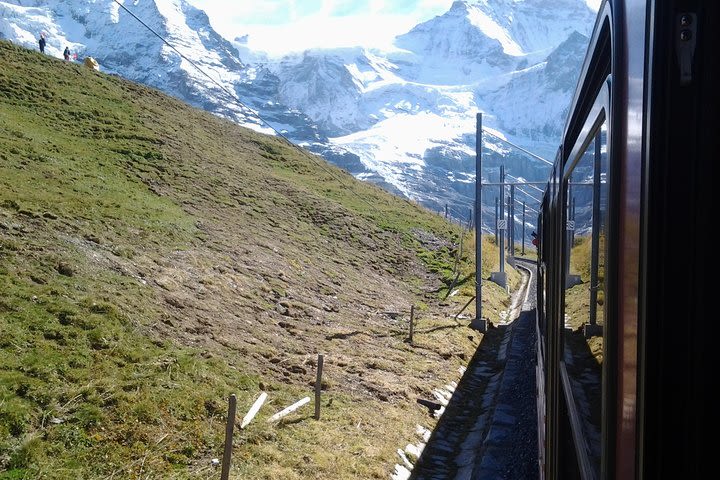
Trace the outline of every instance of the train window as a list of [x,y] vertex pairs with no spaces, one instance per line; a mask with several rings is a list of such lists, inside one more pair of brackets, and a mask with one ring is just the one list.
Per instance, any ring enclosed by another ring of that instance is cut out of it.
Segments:
[[563,359],[571,396],[577,422],[575,428],[581,430],[581,445],[575,445],[585,451],[586,467],[595,473],[595,477],[599,478],[601,455],[603,334],[605,293],[604,268],[605,223],[607,202],[607,132],[604,122],[585,149],[577,158],[565,182],[565,210],[566,218],[564,242],[565,271],[563,349]]

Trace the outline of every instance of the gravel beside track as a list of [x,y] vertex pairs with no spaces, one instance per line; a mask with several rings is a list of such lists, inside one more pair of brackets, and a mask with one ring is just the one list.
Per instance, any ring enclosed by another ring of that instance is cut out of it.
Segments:
[[536,342],[535,319],[535,266],[533,262],[519,261],[519,265],[532,271],[527,294],[519,292],[522,310],[517,318],[509,324],[491,328],[486,333],[421,456],[409,478],[420,480],[488,480],[492,479],[531,480],[538,478],[535,354]]

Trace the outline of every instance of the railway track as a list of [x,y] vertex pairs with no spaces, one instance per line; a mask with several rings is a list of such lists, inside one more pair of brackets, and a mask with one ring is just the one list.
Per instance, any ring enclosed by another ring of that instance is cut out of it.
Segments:
[[524,271],[525,279],[520,289],[513,296],[513,302],[505,321],[496,327],[488,330],[457,387],[409,478],[418,480],[537,479],[537,428],[535,392],[535,311],[534,262],[519,261],[517,267]]

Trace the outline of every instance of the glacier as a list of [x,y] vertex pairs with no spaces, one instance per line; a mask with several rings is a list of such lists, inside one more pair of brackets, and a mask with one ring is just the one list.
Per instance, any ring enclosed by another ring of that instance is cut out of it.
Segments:
[[[66,45],[80,58],[93,56],[104,70],[153,87],[260,132],[280,134],[335,163],[361,179],[371,181],[438,212],[447,206],[455,219],[466,219],[474,202],[475,162],[475,116],[483,112],[484,142],[482,178],[486,182],[498,182],[500,164],[513,176],[535,181],[548,179],[548,166],[511,147],[504,139],[551,160],[555,154],[596,14],[584,0],[456,0],[447,12],[415,26],[384,50],[355,47],[313,49],[276,58],[249,48],[243,31],[230,41],[213,30],[206,14],[183,0],[126,0],[121,3],[172,44],[172,49],[111,0],[0,0],[0,37],[36,50],[40,31],[48,38],[46,53],[59,58]],[[486,227],[492,223],[496,193],[491,186],[484,190],[483,222]],[[532,206],[537,195],[518,195]]]

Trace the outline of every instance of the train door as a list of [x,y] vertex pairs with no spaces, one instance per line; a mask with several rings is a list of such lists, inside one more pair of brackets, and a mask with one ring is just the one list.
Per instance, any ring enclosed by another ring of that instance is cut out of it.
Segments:
[[638,478],[654,479],[703,478],[715,469],[715,444],[708,440],[716,436],[715,419],[717,406],[712,391],[718,377],[715,358],[718,334],[717,306],[714,300],[717,277],[714,266],[714,239],[710,232],[717,214],[717,168],[720,137],[717,120],[720,109],[720,3],[716,0],[655,2],[650,18],[654,35],[648,60],[650,75],[648,120],[645,140],[643,218],[643,291],[640,327],[640,381]]

